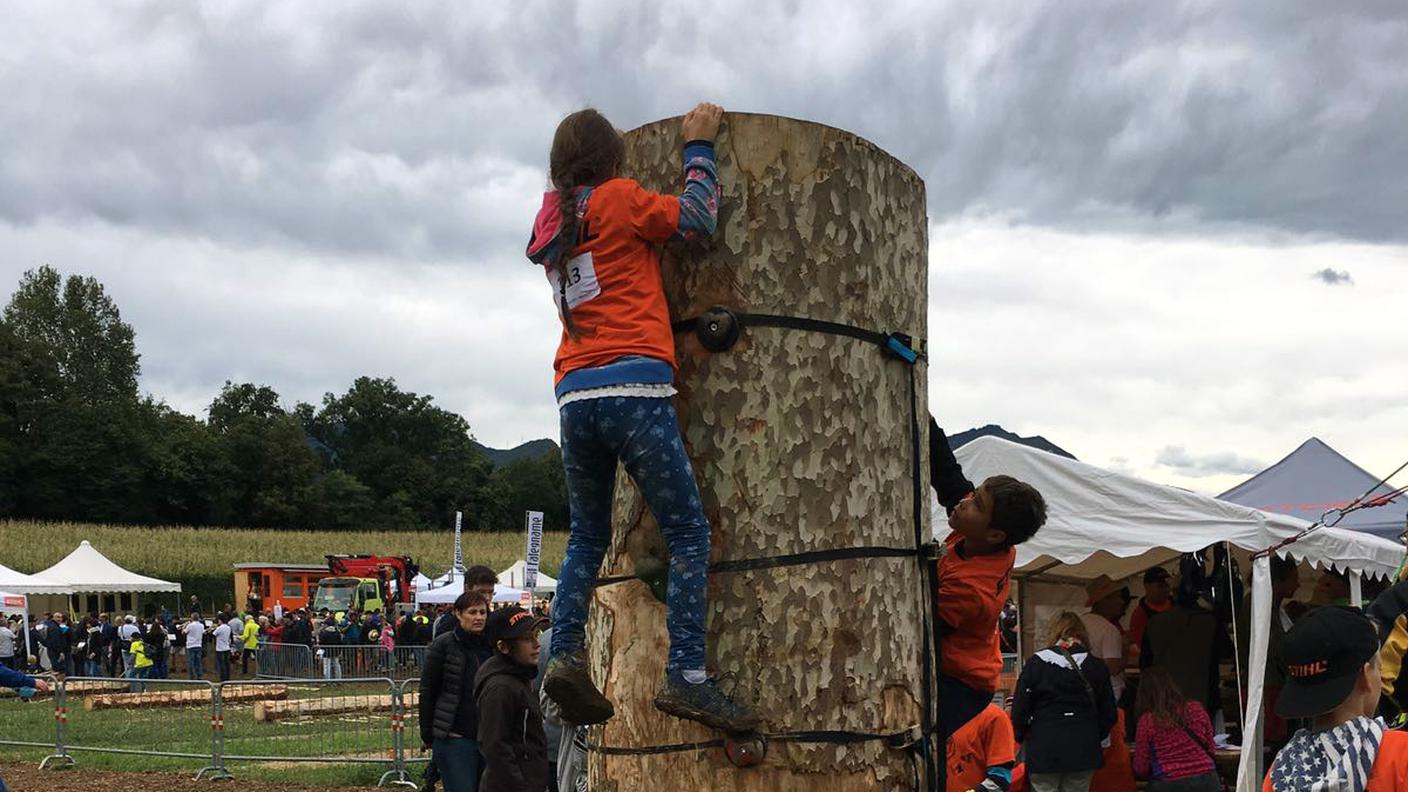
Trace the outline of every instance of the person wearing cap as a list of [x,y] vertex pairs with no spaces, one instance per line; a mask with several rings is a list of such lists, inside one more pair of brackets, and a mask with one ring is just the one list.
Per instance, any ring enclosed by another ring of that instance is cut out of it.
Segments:
[[480,750],[485,761],[480,788],[496,792],[545,792],[550,772],[541,709],[531,683],[536,676],[539,647],[537,636],[539,619],[519,606],[496,610],[488,617],[485,632],[494,648],[494,655],[480,666],[475,678],[474,688],[479,714],[478,732]]
[[1153,567],[1145,572],[1143,578],[1144,593],[1139,600],[1131,614],[1127,633],[1130,644],[1136,647],[1140,645],[1148,621],[1155,616],[1170,609],[1173,605],[1169,581],[1170,573],[1162,567]]
[[433,789],[437,782],[442,782],[446,792],[474,792],[478,789],[483,760],[478,741],[479,717],[473,690],[478,669],[493,653],[485,633],[489,601],[481,593],[470,590],[461,593],[454,603],[455,626],[437,636],[430,644],[421,675],[419,718],[422,749],[432,750],[432,760],[427,765],[422,789]]
[[1378,636],[1370,620],[1351,608],[1327,606],[1308,612],[1285,634],[1283,644],[1288,675],[1275,707],[1281,718],[1310,718],[1310,727],[1297,731],[1275,757],[1263,783],[1263,792],[1309,792],[1313,790],[1334,790],[1338,792],[1403,792],[1408,789],[1408,732],[1389,730],[1381,719],[1375,717],[1382,687]]
[[1105,574],[1088,583],[1086,603],[1090,610],[1081,616],[1089,636],[1088,648],[1092,654],[1105,662],[1110,674],[1111,684],[1117,701],[1121,698],[1125,685],[1125,672],[1128,643],[1119,624],[1129,606],[1131,595],[1128,587],[1119,585]]

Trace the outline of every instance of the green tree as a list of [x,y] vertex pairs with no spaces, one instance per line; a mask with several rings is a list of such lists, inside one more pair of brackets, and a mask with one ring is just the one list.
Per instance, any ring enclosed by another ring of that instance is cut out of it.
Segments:
[[517,523],[506,526],[515,529],[523,527],[523,514],[528,511],[543,511],[545,527],[550,530],[566,530],[570,525],[564,473],[560,449],[555,448],[539,457],[517,459],[497,471],[495,475],[505,490],[507,512]]
[[99,282],[91,277],[70,276],[66,281],[52,267],[45,266],[25,273],[2,316],[17,340],[27,347],[34,371],[29,380],[38,400],[56,404],[71,401],[86,404],[115,402],[136,403],[139,366],[132,327],[121,320],[120,311]]
[[325,395],[321,410],[310,420],[309,434],[324,448],[331,466],[348,474],[367,487],[375,502],[374,521],[381,528],[427,528],[448,526],[456,509],[465,509],[475,519],[476,494],[489,483],[492,471],[491,462],[473,446],[469,425],[462,417],[433,405],[432,398],[400,390],[393,379],[361,377],[342,396]]
[[322,461],[309,445],[301,421],[278,407],[278,394],[268,387],[227,382],[209,408],[209,427],[219,448],[225,475],[222,488],[224,493],[212,516],[219,523],[289,528],[302,527],[310,517],[316,499],[314,489],[322,472]]

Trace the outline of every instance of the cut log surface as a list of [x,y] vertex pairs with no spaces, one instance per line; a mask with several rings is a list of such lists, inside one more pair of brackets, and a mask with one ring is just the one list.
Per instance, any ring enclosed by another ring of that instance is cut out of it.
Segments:
[[[753,326],[730,351],[709,354],[692,334],[677,334],[677,411],[711,528],[712,561],[761,558],[802,552],[867,546],[914,548],[913,466],[924,472],[919,530],[928,537],[927,444],[911,444],[911,368],[862,340],[804,331]],[[911,335],[922,346],[927,336],[927,223],[924,185],[912,170],[856,135],[819,125],[771,116],[729,113],[716,145],[723,196],[717,234],[709,241],[667,244],[661,265],[673,320],[693,318],[716,304],[741,312],[804,317]],[[920,724],[925,683],[921,670],[923,581],[915,558],[869,558],[712,575],[707,629],[709,671],[726,676],[722,687],[761,712],[766,733],[822,730],[893,734]],[[631,756],[591,752],[588,770],[593,789],[614,792],[660,787],[744,791],[911,790],[914,778],[908,755],[877,742],[807,744],[772,741],[761,766],[738,770],[718,748]],[[616,706],[616,717],[591,732],[592,742],[612,748],[639,748],[716,739],[718,732],[664,715],[653,708],[667,656],[665,609],[640,581],[597,588],[587,630],[593,674]],[[614,539],[602,574],[633,575],[637,558],[668,558],[657,526],[628,476],[620,472],[613,517]],[[658,193],[682,189],[679,119],[668,119],[628,132],[626,174]],[[913,370],[918,421],[927,426],[926,367],[922,359]]]
[[[257,702],[254,709],[256,722],[270,722],[287,718],[327,715],[391,712],[393,708],[393,696],[387,695],[359,695]],[[404,695],[406,709],[414,711],[419,702],[418,691],[407,691]]]
[[[211,699],[210,688],[151,690],[146,692],[93,695],[83,697],[84,710],[189,706],[209,703]],[[285,699],[289,693],[286,685],[240,685],[222,688],[221,699],[225,704],[255,702]]]
[[[76,681],[64,683],[68,696],[96,693],[121,692],[129,689],[130,683],[124,680],[120,681]],[[0,688],[0,698],[18,696],[18,691],[10,688]],[[35,691],[34,698],[45,698],[53,695],[52,688],[49,692]]]

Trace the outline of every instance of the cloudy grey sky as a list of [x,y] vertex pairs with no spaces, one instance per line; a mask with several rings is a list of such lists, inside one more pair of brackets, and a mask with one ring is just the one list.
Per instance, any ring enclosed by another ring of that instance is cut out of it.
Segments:
[[914,167],[929,185],[932,408],[953,431],[989,422],[1046,436],[1086,460],[1202,491],[1221,491],[1315,434],[1373,471],[1388,472],[1408,454],[1408,356],[1401,351],[1408,300],[1408,7],[1397,0],[1343,4],[1290,0],[1239,3],[985,0],[952,3],[714,2],[702,16],[665,3],[55,3],[5,1],[0,46],[0,278],[7,292],[25,269],[44,263],[102,279],[137,330],[145,389],[184,410],[201,413],[226,378],[271,384],[291,403],[345,388],[357,374],[389,376],[467,417],[480,440],[500,447],[557,432],[549,375],[557,321],[538,274],[520,256],[558,118],[591,103],[626,128],[684,111],[696,100],[814,120],[860,133]]

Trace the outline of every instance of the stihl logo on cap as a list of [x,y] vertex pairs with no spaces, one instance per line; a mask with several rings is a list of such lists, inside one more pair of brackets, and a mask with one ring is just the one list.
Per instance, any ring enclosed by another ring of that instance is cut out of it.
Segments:
[[512,615],[509,620],[509,625],[512,626],[516,624],[523,619],[528,618],[532,618],[530,613],[522,611]]
[[1305,678],[1319,675],[1328,672],[1328,661],[1321,660],[1309,663],[1288,665],[1288,672],[1290,676],[1298,678]]

